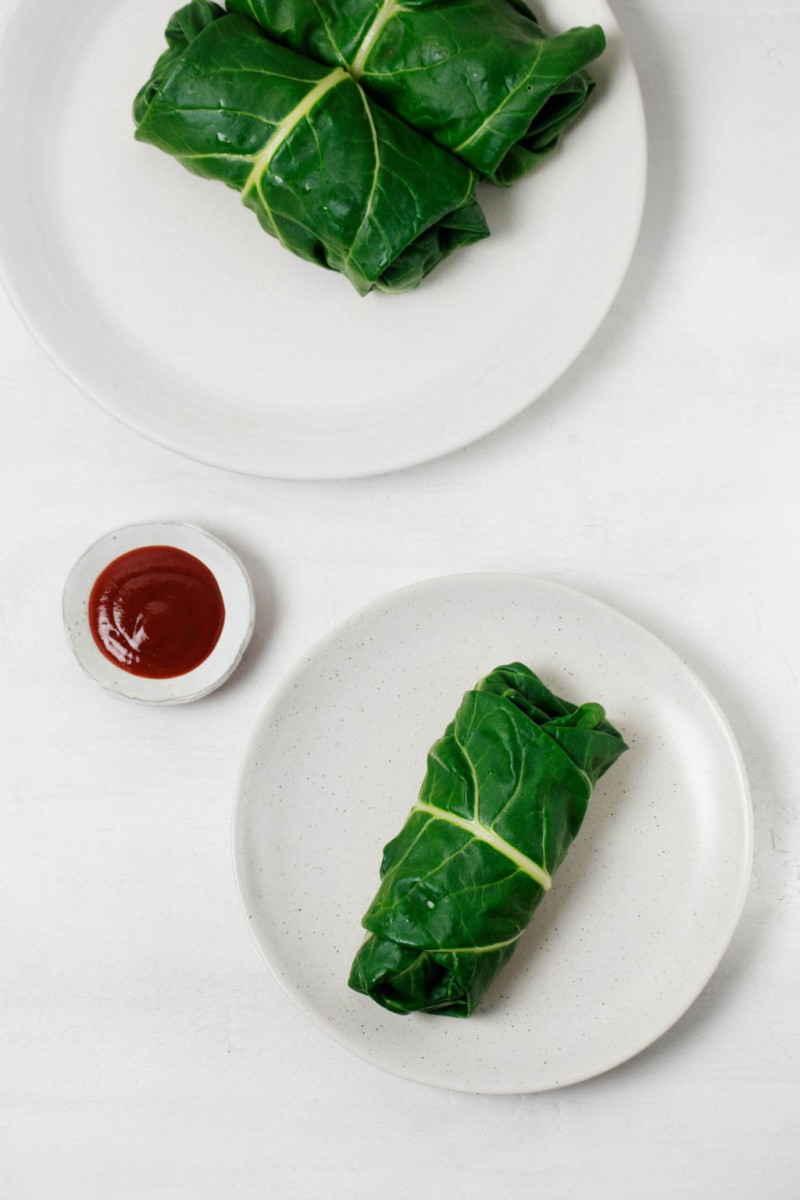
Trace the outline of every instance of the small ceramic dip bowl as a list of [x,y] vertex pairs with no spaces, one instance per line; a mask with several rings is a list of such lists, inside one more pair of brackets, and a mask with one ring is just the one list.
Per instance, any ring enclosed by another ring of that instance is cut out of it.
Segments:
[[[135,702],[167,705],[185,703],[202,698],[223,684],[237,667],[250,640],[254,628],[255,604],[252,586],[243,564],[228,546],[204,530],[188,524],[169,522],[147,522],[117,529],[100,538],[80,558],[70,572],[63,594],[63,617],[68,639],[79,664],[88,676],[119,698]],[[96,580],[120,557],[147,547],[168,547],[192,556],[215,578],[224,606],[224,618],[213,649],[192,668],[168,677],[150,677],[119,665],[100,648],[93,632],[89,606]]]

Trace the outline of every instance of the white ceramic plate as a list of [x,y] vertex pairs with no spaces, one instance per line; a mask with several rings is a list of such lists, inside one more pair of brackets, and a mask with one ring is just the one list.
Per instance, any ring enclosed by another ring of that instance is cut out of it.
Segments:
[[130,104],[163,47],[163,27],[179,0],[21,0],[7,23],[0,46],[0,111],[14,115],[0,124],[0,268],[12,298],[40,341],[66,373],[105,409],[138,432],[191,457],[234,470],[278,477],[324,478],[364,475],[427,460],[475,440],[523,409],[567,368],[594,333],[613,300],[633,252],[643,205],[647,154],[641,98],[627,45],[605,0],[545,0],[536,10],[553,30],[599,21],[609,34],[609,49],[591,70],[600,84],[591,105],[550,162],[509,191],[482,186],[479,192],[494,236],[453,256],[414,294],[359,298],[344,279],[297,260],[266,235],[228,189],[193,177],[167,156],[134,140]]
[[[162,705],[182,704],[203,698],[226,682],[238,665],[251,638],[255,619],[255,601],[251,581],[240,559],[227,545],[209,533],[193,525],[175,522],[146,522],[119,528],[104,535],[89,547],[74,565],[66,581],[63,596],[63,619],[69,643],[80,666],[88,676],[118,698],[135,702]],[[132,550],[153,545],[170,545],[193,555],[207,566],[219,585],[225,607],[225,620],[219,639],[209,656],[192,670],[171,678],[149,678],[134,675],[120,668],[104,656],[94,641],[88,617],[88,603],[92,588],[100,572],[117,557]]]
[[[673,651],[628,618],[578,592],[521,575],[471,575],[432,580],[388,595],[356,614],[302,659],[274,695],[257,725],[240,777],[234,825],[235,865],[244,908],[257,942],[278,980],[309,1017],[354,1053],[385,1070],[422,1082],[470,1092],[531,1092],[562,1086],[600,1073],[633,1056],[670,1027],[699,993],[716,967],[738,920],[751,872],[752,817],[743,766],[727,723],[705,688]],[[495,665],[518,659],[533,667],[555,691],[576,702],[600,700],[631,747],[595,790],[584,826],[507,968],[496,980],[478,1012],[469,1019],[393,1015],[346,987],[350,962],[361,940],[360,920],[377,886],[382,846],[398,832],[420,788],[427,750],[452,717],[464,691]]]

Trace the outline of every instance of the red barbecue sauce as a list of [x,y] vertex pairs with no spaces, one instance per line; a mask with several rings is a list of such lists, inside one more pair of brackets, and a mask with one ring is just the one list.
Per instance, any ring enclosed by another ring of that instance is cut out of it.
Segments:
[[158,545],[134,549],[113,560],[100,574],[93,585],[88,604],[89,622],[95,642],[103,654],[118,667],[134,675],[157,679],[169,678],[185,674],[200,665],[209,655],[217,643],[224,624],[225,610],[221,590],[212,572],[195,556],[175,547]]

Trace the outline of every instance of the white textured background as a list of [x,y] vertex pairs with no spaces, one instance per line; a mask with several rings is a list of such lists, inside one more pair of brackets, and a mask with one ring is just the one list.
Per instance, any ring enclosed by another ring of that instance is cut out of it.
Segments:
[[[618,302],[587,353],[543,400],[496,435],[443,461],[384,478],[316,486],[239,478],[180,459],[115,425],[58,375],[0,296],[2,559],[0,578],[0,1190],[4,1198],[195,1200],[339,1200],[545,1197],[549,1200],[794,1200],[799,1195],[800,844],[798,840],[800,592],[800,233],[800,10],[794,0],[616,0],[642,79],[651,141],[650,192],[640,248]],[[752,889],[740,928],[716,976],[684,1019],[647,1052],[607,1076],[560,1092],[519,1098],[479,1098],[434,1091],[386,1076],[349,1056],[297,1013],[264,968],[239,909],[228,849],[231,799],[238,762],[262,701],[297,656],[344,615],[381,592],[434,574],[493,569],[534,573],[587,590],[644,623],[681,653],[709,685],[731,718],[750,772],[756,817],[756,862]],[[95,536],[120,523],[161,517],[199,522],[232,543],[252,570],[261,609],[254,642],[234,682],[202,704],[166,712],[115,703],[84,679],[69,656],[60,624],[60,590],[71,563]]]

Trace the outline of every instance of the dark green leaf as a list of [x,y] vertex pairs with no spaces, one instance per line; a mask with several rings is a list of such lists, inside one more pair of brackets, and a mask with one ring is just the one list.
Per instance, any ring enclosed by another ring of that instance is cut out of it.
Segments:
[[549,38],[521,0],[288,0],[229,0],[229,9],[250,15],[272,36],[320,62],[342,66],[362,82],[369,94],[497,184],[510,185],[554,148],[558,137],[582,109],[594,85],[583,68],[602,53],[606,40],[600,26],[579,27]]
[[453,721],[429,752],[427,770],[417,802],[398,836],[385,847],[378,891],[362,922],[368,933],[353,963],[349,985],[395,1013],[422,1011],[461,1017],[470,1015],[491,981],[510,956],[580,827],[595,782],[627,748],[598,703],[576,706],[554,695],[532,671],[518,663],[497,668],[465,694]]
[[342,68],[321,65],[269,40],[258,26],[241,15],[227,14],[207,0],[195,0],[172,17],[167,29],[168,48],[135,101],[136,136],[165,150],[197,175],[223,182],[238,192],[266,230],[297,255],[345,274],[362,295],[374,287],[388,292],[412,289],[447,253],[488,235],[483,214],[474,198],[475,176],[464,164],[375,103]]

